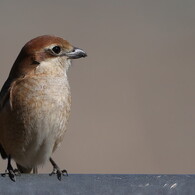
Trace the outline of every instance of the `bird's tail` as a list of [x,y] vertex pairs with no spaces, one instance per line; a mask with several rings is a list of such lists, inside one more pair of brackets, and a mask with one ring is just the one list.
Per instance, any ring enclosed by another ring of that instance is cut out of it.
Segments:
[[20,173],[30,173],[32,170],[32,168],[26,168],[16,163],[18,169]]

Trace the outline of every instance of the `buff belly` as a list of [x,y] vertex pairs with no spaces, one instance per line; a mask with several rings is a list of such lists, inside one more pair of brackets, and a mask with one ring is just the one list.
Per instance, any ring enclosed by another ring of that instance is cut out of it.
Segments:
[[9,109],[7,106],[3,112],[3,119],[4,121],[2,125],[3,129],[3,134],[1,142],[7,154],[10,154],[11,156],[16,162],[24,167],[29,168],[43,164],[47,161],[57,147],[58,147],[62,140],[66,130],[67,122],[69,117],[71,100],[68,82],[65,77],[36,78],[27,79],[17,85],[14,90],[14,95],[12,98],[12,104]]

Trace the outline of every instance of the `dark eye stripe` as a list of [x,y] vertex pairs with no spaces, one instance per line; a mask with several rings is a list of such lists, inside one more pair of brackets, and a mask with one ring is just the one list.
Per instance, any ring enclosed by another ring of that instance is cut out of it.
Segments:
[[61,51],[61,47],[59,46],[54,46],[52,49],[52,50],[55,54],[59,54]]

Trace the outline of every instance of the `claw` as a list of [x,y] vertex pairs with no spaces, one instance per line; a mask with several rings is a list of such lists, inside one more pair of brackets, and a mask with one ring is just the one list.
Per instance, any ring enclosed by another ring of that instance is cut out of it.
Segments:
[[8,174],[9,174],[10,179],[15,182],[16,180],[15,174],[13,170],[9,170]]
[[62,170],[63,175],[68,176],[68,174],[67,170],[63,169],[65,170]]
[[49,175],[51,176],[55,174],[57,175],[58,180],[62,181],[61,180],[62,176],[68,176],[68,174],[67,170],[63,170],[61,171],[57,164],[56,164],[52,158],[50,158],[50,161],[53,166],[53,170]]
[[15,169],[14,170],[11,164],[11,156],[9,156],[8,159],[7,170],[6,168],[5,173],[1,174],[4,178],[6,175],[9,175],[9,178],[13,181],[15,182],[16,180],[16,176],[20,176],[20,174],[19,170]]

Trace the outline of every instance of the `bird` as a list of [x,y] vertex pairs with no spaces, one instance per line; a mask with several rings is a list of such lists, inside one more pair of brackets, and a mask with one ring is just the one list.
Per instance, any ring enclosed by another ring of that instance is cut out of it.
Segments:
[[[61,176],[68,172],[65,170],[62,171],[56,163],[51,157],[63,140],[65,132],[66,132],[71,108],[71,95],[69,83],[67,76],[67,72],[73,59],[83,58],[87,56],[85,51],[72,45],[67,41],[60,37],[52,35],[42,35],[31,40],[24,45],[14,63],[10,71],[9,75],[2,88],[0,94],[0,152],[3,159],[7,159],[7,167],[5,174],[8,174],[11,180],[16,181],[16,176],[21,173],[32,173],[37,173],[38,167],[43,165],[47,162],[50,161],[53,167],[51,174],[56,174],[58,179],[61,180]],[[13,169],[11,162],[12,158],[17,165],[17,169]]]

